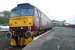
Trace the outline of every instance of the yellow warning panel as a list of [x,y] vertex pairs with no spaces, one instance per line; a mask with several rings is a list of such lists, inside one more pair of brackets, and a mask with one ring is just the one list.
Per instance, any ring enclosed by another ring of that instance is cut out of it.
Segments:
[[10,27],[15,27],[28,26],[33,26],[33,16],[19,16],[17,17],[13,17],[9,19],[9,23]]

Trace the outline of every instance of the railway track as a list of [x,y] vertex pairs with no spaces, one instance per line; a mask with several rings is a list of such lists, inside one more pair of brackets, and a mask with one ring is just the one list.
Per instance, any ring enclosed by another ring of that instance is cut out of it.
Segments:
[[[13,47],[15,48],[11,47],[10,48],[9,42],[9,41],[10,40],[6,39],[5,35],[6,37],[8,32],[6,32],[0,31],[0,50],[22,50],[22,48],[17,47],[19,48]],[[2,36],[2,37],[1,38],[1,36]]]

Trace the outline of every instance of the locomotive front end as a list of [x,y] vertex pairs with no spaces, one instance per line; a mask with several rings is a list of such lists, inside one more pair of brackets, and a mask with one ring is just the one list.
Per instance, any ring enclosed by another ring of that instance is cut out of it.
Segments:
[[11,17],[9,19],[9,23],[11,36],[10,45],[13,46],[21,46],[19,47],[25,46],[32,41],[33,38],[32,37],[31,27],[33,26],[33,6],[32,6],[29,4],[19,4],[17,7],[11,10]]

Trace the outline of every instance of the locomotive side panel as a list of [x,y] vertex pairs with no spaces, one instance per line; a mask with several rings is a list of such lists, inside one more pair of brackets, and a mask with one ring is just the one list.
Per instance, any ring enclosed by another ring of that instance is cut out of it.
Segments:
[[44,30],[49,29],[53,27],[53,24],[51,20],[39,10],[36,8],[35,7],[34,16],[34,23],[37,29],[40,30],[38,29]]

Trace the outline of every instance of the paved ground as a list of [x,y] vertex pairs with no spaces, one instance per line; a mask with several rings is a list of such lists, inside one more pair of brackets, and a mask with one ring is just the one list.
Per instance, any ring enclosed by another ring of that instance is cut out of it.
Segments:
[[51,30],[40,36],[34,39],[33,42],[24,48],[22,49],[25,50],[75,50],[75,28],[70,28],[60,27],[57,27],[53,28],[53,30]]
[[[28,45],[25,47],[22,50],[75,50],[75,28],[55,27],[55,28],[53,28],[52,30],[50,30],[47,32],[41,35],[33,40],[32,43]],[[5,35],[7,35],[8,32],[0,32],[0,50],[21,50],[21,49],[18,48],[11,48],[11,47],[9,48],[9,42]],[[1,36],[5,36],[1,38]],[[5,38],[4,37],[5,37]],[[2,40],[1,39],[2,39]],[[6,48],[6,49],[5,49]]]

